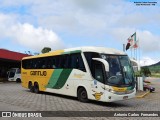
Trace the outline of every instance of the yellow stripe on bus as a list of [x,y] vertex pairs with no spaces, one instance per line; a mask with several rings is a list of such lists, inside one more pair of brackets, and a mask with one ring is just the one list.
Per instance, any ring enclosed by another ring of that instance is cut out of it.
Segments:
[[33,58],[42,57],[53,56],[60,55],[65,52],[63,51],[65,50],[59,50],[51,52],[44,54],[46,53],[34,56],[31,56],[23,58],[24,59],[29,59]]

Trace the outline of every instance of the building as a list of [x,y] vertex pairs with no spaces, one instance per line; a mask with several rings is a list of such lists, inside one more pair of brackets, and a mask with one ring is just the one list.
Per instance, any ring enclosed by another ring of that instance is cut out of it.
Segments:
[[27,54],[25,54],[12,51],[4,49],[0,49],[0,81],[7,78],[7,71],[11,68],[20,68],[21,66],[21,61],[23,57],[30,56]]

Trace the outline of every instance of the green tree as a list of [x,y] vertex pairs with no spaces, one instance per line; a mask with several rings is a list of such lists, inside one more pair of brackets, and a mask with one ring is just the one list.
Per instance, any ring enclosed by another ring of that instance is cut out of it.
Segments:
[[42,53],[46,53],[52,50],[51,49],[50,47],[44,47],[41,51]]
[[141,69],[141,76],[142,74],[146,76],[151,76],[151,73],[148,67],[144,67],[142,68]]

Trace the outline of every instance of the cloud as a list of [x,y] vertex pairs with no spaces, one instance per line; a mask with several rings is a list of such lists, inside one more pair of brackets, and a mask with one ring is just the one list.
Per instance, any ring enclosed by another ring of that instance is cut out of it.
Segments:
[[158,62],[160,61],[158,61],[146,56],[144,56],[140,61],[140,65],[143,66],[151,65],[157,63]]
[[138,42],[140,49],[144,52],[142,53],[147,53],[156,52],[160,51],[160,44],[159,39],[160,41],[160,35],[153,34],[152,32],[146,30],[142,30],[133,28],[126,27],[128,28],[122,27],[124,28],[115,28],[111,29],[109,33],[115,38],[113,39],[116,39],[119,43],[124,44],[122,43],[126,44],[127,42],[127,40],[135,31],[137,36],[137,40],[139,40],[139,44]]
[[0,38],[2,38],[6,36],[7,32],[7,31],[10,27],[12,25],[16,23],[17,16],[15,15],[10,14],[12,15],[8,15],[0,13]]
[[[159,16],[160,9],[159,5],[146,7],[144,6],[137,6],[132,2],[127,1],[123,0],[116,1],[110,0],[56,0],[24,0],[15,0],[14,2],[9,0],[5,0],[0,2],[2,8],[7,9],[13,6],[17,8],[16,19],[19,24],[15,23],[11,23],[12,31],[16,29],[16,31],[25,34],[23,29],[28,29],[32,30],[34,35],[29,34],[28,36],[36,37],[40,41],[43,40],[39,39],[44,37],[37,37],[38,36],[36,32],[38,31],[45,36],[50,33],[54,31],[58,33],[63,36],[64,34],[72,39],[80,36],[85,37],[89,36],[91,40],[97,38],[107,39],[107,43],[119,42],[116,44],[122,44],[127,42],[127,38],[131,35],[137,30],[137,37],[139,37],[141,48],[144,53],[153,52],[157,52],[160,48],[160,42],[158,42],[160,36],[158,32],[160,23],[160,14]],[[18,39],[18,35],[9,35],[14,38]],[[23,13],[21,12],[21,8],[25,8]],[[109,40],[108,37],[113,38],[112,40]],[[7,28],[11,28],[9,24]],[[37,27],[41,25],[43,27]],[[4,33],[1,28],[0,32],[1,31]],[[85,44],[85,41],[81,42]],[[17,41],[22,44],[19,40]],[[28,46],[28,43],[25,44]],[[43,31],[49,31],[47,32]]]
[[54,50],[61,49],[65,48],[65,46],[63,42],[58,36],[56,33],[51,30],[45,29],[41,27],[35,27],[31,24],[27,23],[21,24],[23,23],[17,23],[16,18],[15,16],[6,15],[2,14],[0,14],[0,34],[1,38],[9,38],[15,43],[25,47],[29,49],[30,49],[41,52],[40,51],[44,48],[42,47],[51,47],[53,51]]
[[137,30],[137,38],[138,38],[140,42],[140,46],[143,51],[148,53],[152,52],[156,52],[160,51],[160,44],[159,39],[160,41],[160,36],[158,35],[156,35],[150,32],[151,31],[148,31],[144,30],[146,31]]
[[12,26],[10,31],[9,36],[20,44],[29,48],[31,48],[38,51],[42,50],[43,47],[51,47],[53,51],[54,50],[60,49],[64,48],[64,45],[60,39],[54,32],[50,30],[44,29],[41,27],[36,28],[32,25],[27,23],[23,24],[19,24],[15,25]]

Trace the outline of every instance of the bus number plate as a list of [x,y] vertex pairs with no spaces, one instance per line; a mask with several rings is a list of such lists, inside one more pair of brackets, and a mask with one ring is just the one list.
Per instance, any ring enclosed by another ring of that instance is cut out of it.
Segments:
[[128,96],[124,96],[123,99],[128,99]]

